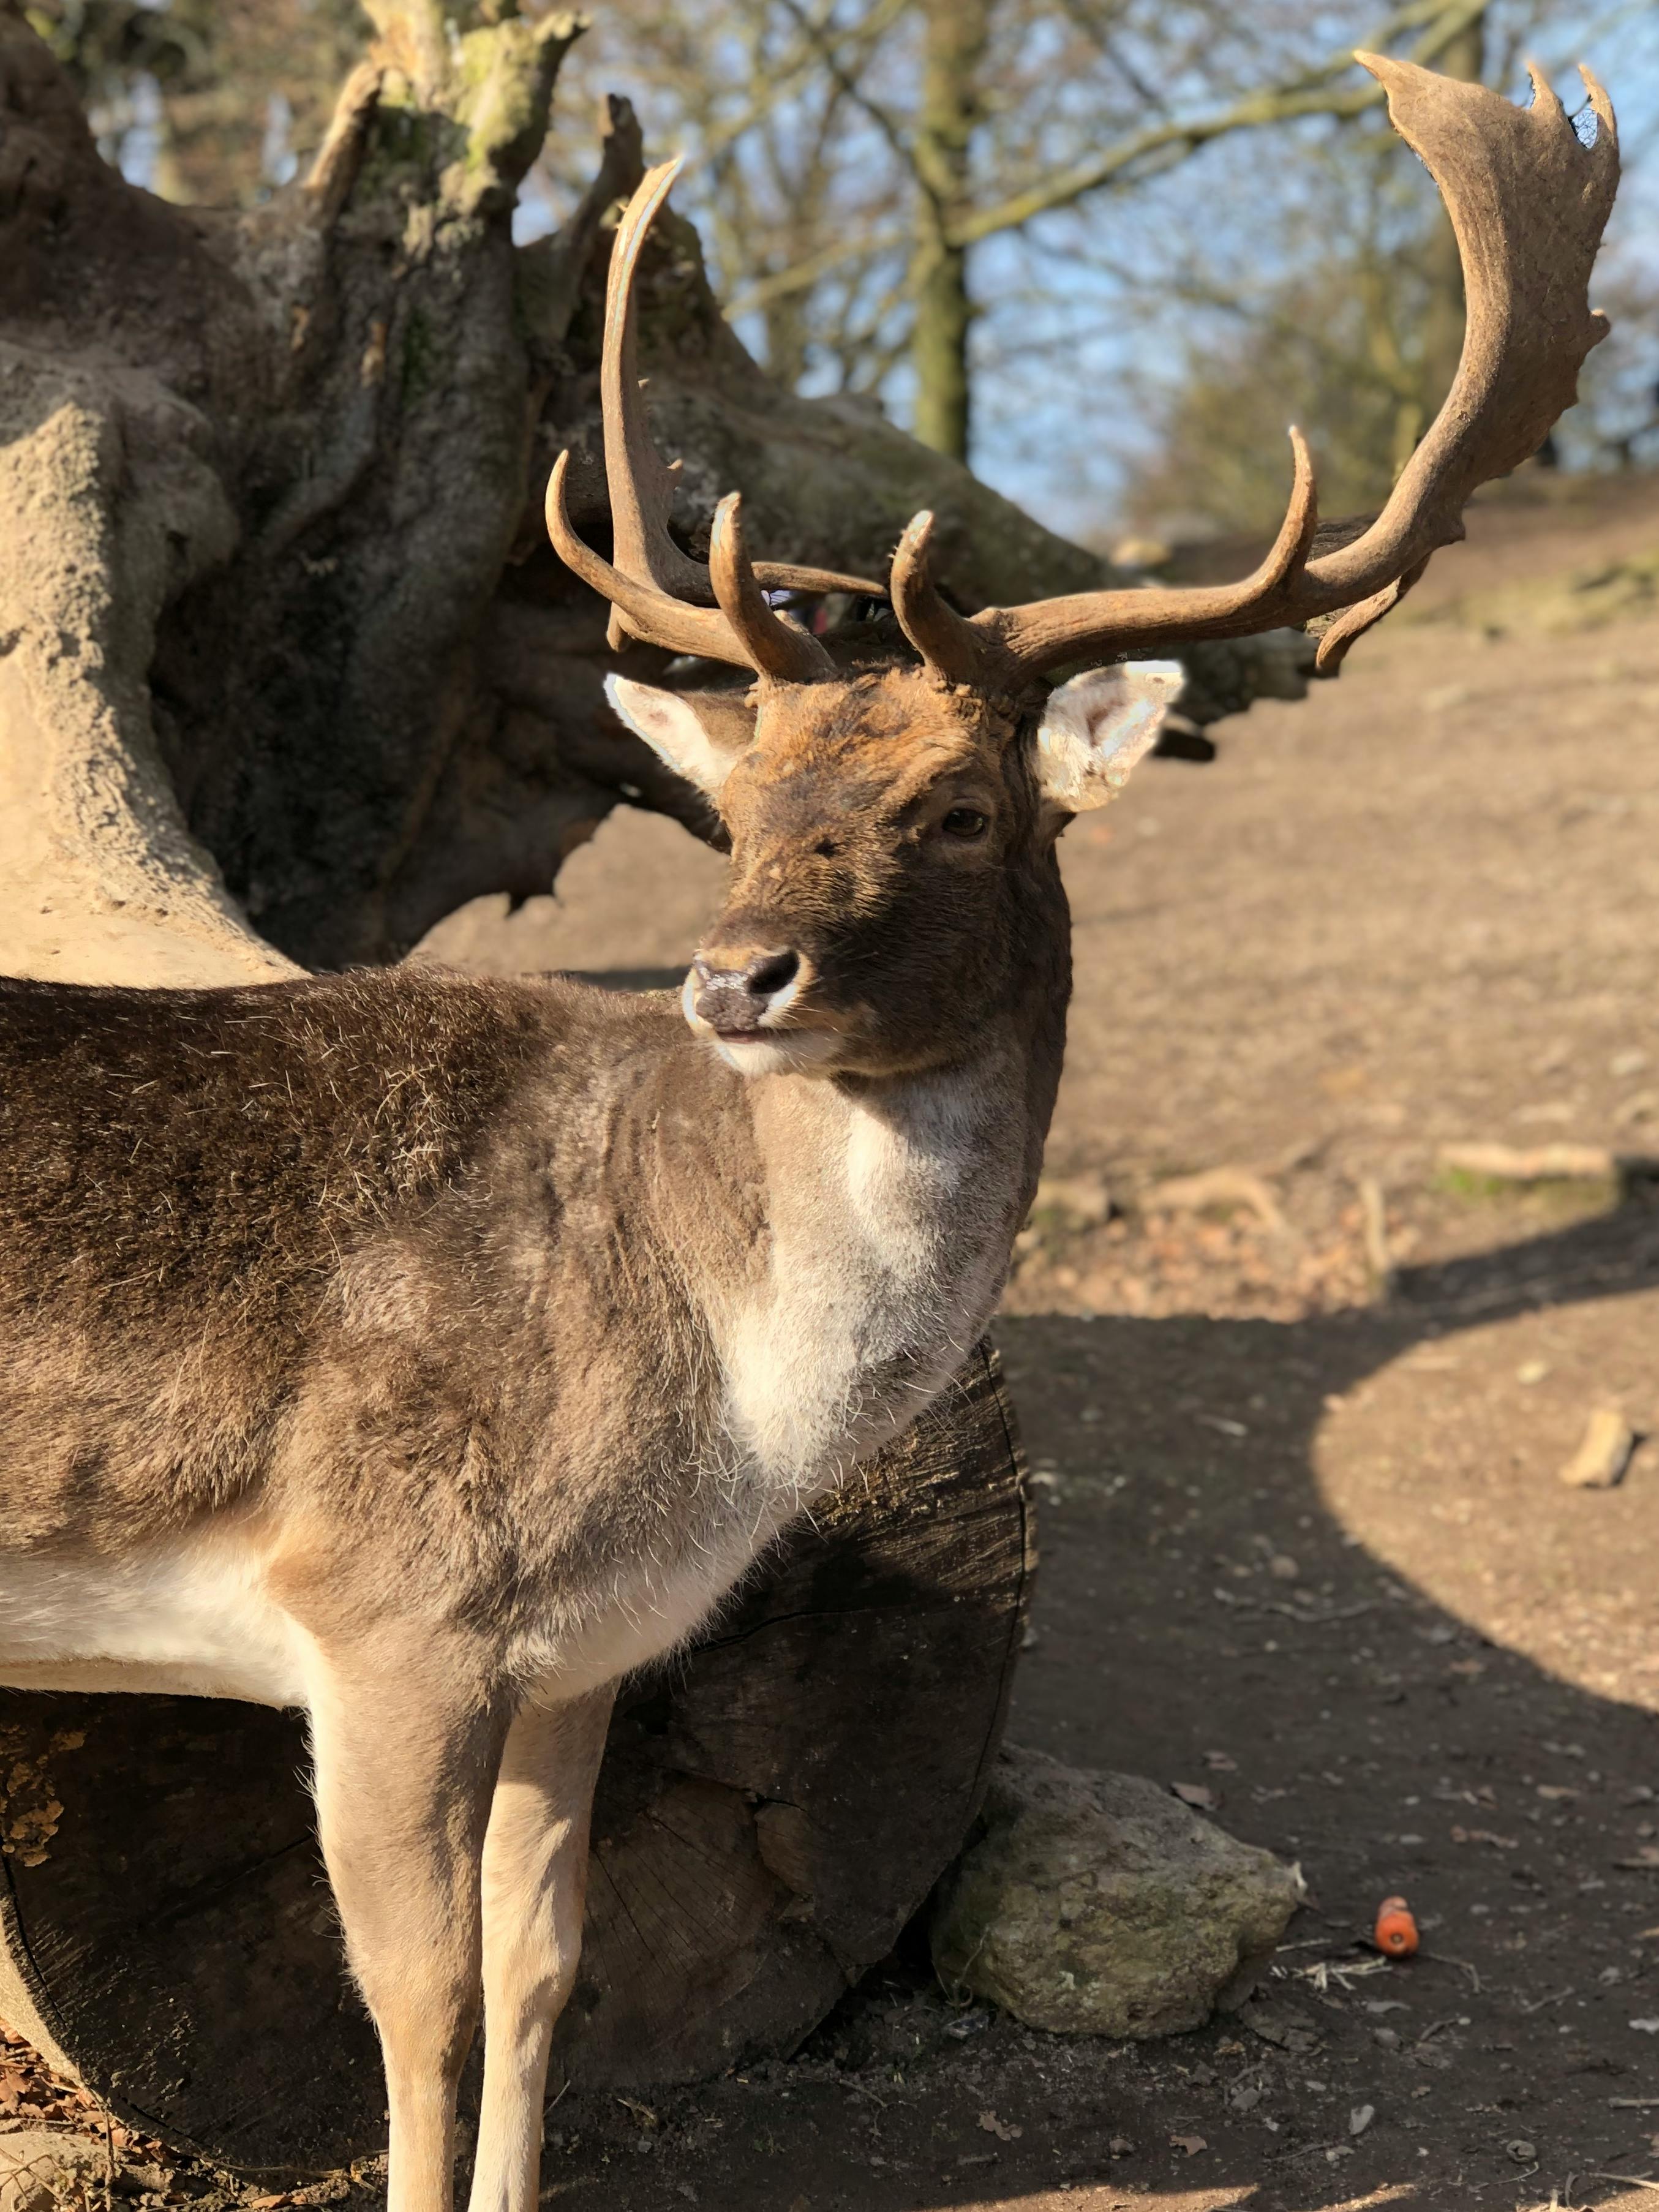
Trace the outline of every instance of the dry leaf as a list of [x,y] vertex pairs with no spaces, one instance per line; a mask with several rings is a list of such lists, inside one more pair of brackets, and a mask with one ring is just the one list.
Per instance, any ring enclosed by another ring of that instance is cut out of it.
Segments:
[[979,2115],[978,2124],[981,2129],[992,2134],[1004,2142],[1018,2139],[1024,2133],[1022,2125],[1002,2121],[994,2112],[987,2110]]

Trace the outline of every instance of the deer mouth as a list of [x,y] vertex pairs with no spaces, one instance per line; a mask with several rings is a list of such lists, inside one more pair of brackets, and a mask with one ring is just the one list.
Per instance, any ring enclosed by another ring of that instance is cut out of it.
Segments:
[[742,1073],[824,1072],[839,1050],[840,1040],[832,1029],[802,1024],[794,993],[780,994],[766,1004],[744,1003],[733,994],[708,988],[706,969],[694,962],[681,989],[681,1011],[690,1028],[711,1043],[726,1064]]

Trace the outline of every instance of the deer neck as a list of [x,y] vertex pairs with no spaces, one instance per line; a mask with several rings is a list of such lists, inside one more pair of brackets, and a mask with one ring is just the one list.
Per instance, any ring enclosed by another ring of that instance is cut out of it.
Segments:
[[986,1022],[972,1054],[935,1072],[877,1081],[775,1076],[751,1080],[744,1094],[763,1217],[744,1258],[708,1302],[708,1319],[722,1373],[726,1430],[792,1503],[804,1502],[901,1431],[950,1380],[991,1317],[1006,1277],[1013,1241],[1033,1190],[1059,1071],[1064,1000],[1051,975],[1038,1020],[1012,1012]]

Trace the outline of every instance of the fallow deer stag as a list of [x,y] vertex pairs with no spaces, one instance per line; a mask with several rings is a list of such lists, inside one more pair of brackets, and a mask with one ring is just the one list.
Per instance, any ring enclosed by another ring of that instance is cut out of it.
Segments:
[[1540,82],[1530,109],[1399,62],[1366,58],[1449,205],[1466,270],[1469,331],[1454,390],[1379,517],[1322,554],[1310,467],[1298,438],[1290,512],[1257,573],[1227,588],[1111,590],[962,617],[933,581],[927,515],[903,533],[883,617],[829,644],[773,608],[768,591],[854,581],[750,561],[736,496],[719,507],[706,569],[669,537],[670,476],[651,449],[633,368],[635,268],[674,166],[647,178],[616,237],[603,381],[614,559],[591,551],[567,518],[562,458],[548,489],[553,543],[634,637],[751,672],[748,691],[677,692],[613,680],[617,711],[719,807],[732,844],[728,898],[675,1001],[405,969],[193,993],[5,983],[0,1193],[0,1679],[20,1686],[177,1691],[303,1706],[310,1713],[320,1832],[353,1967],[382,2037],[393,2212],[439,2212],[449,2201],[456,2080],[483,2004],[486,2064],[475,2212],[534,2212],[548,2041],[578,1959],[589,1802],[615,1682],[690,1634],[780,1528],[941,1389],[990,1316],[1033,1185],[1060,1069],[1070,948],[1055,840],[1073,813],[1107,803],[1151,744],[1180,671],[1124,654],[1334,616],[1320,649],[1327,666],[1419,575],[1473,490],[1537,449],[1605,327],[1584,292],[1617,173],[1612,115],[1597,87],[1589,145]]

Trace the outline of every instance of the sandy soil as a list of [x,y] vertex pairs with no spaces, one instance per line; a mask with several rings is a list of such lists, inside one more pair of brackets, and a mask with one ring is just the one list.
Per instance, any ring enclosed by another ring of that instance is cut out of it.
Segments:
[[[1570,1491],[1556,1477],[1597,1406],[1659,1432],[1659,1203],[1638,1165],[1616,1182],[1497,1188],[1438,1167],[1444,1142],[1577,1142],[1659,1153],[1659,1042],[1652,978],[1659,902],[1659,621],[1629,593],[1568,589],[1659,544],[1659,493],[1486,512],[1411,612],[1358,649],[1340,683],[1224,726],[1216,764],[1151,763],[1109,817],[1074,826],[1065,845],[1079,977],[1045,1201],[1026,1235],[1000,1332],[1046,1511],[1042,1587],[1011,1732],[1064,1758],[1212,1786],[1226,1826],[1303,1862],[1314,1893],[1265,1991],[1240,2019],[1157,2046],[1074,2044],[943,2004],[914,1950],[867,1984],[797,2059],[651,2106],[555,2116],[554,2191],[613,2207],[951,2208],[1155,2203],[1169,2211],[1634,2203],[1659,2159],[1659,1443],[1641,1448],[1619,1489]],[[722,864],[659,821],[620,817],[566,868],[558,901],[453,917],[433,949],[489,967],[676,968],[718,893]],[[1386,1966],[1362,1945],[1381,1897],[1403,1889],[1425,1927],[1424,1954]],[[1164,1203],[1161,1184],[1215,1167],[1249,1170],[1255,1194],[1192,1211]],[[1367,1185],[1387,1238],[1366,1248]]]

